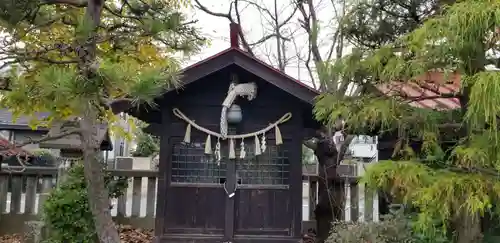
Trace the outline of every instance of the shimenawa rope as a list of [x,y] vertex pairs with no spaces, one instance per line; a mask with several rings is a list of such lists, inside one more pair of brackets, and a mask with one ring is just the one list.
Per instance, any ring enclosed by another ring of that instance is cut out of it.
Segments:
[[[279,119],[275,122],[270,124],[266,127],[262,129],[255,132],[245,134],[233,135],[227,135],[224,139],[220,133],[214,132],[201,126],[197,124],[182,113],[179,109],[175,108],[173,110],[174,115],[181,119],[185,121],[190,125],[198,130],[203,132],[207,134],[224,140],[227,139],[242,139],[257,136],[265,133],[276,127],[281,124],[284,123],[290,119],[291,119],[292,115],[290,112],[285,114]],[[281,134],[278,135],[281,136]]]
[[[292,115],[291,113],[287,113],[275,122],[260,130],[255,132],[244,134],[223,136],[223,135],[205,128],[197,124],[186,116],[179,109],[175,108],[173,110],[174,115],[183,120],[187,123],[186,131],[184,139],[185,143],[191,143],[191,131],[192,127],[208,135],[205,144],[205,154],[212,154],[211,136],[217,138],[214,156],[219,163],[221,159],[220,148],[220,139],[224,140],[229,139],[229,159],[235,159],[236,157],[235,139],[241,139],[240,148],[240,159],[244,159],[246,155],[244,139],[247,138],[254,137],[255,148],[254,153],[257,156],[266,151],[266,133],[274,128],[275,130],[275,141],[276,145],[282,145],[283,140],[279,125],[291,119]],[[259,135],[262,137],[259,139]]]

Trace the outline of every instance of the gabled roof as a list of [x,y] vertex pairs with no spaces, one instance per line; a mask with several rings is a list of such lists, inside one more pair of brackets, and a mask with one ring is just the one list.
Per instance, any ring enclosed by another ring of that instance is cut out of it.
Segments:
[[[280,88],[292,95],[312,105],[314,97],[318,95],[319,91],[307,85],[245,52],[237,47],[231,47],[219,53],[187,67],[182,70],[183,76],[182,85],[186,85],[231,65],[234,64],[254,74]],[[387,95],[403,95],[408,100],[416,100],[408,103],[414,107],[442,110],[455,109],[461,107],[457,98],[437,98],[441,95],[451,95],[460,91],[460,75],[453,73],[446,79],[450,82],[445,82],[445,74],[441,72],[428,72],[427,74],[420,76],[409,82],[393,82],[389,84],[381,85],[377,87],[381,92]]]
[[[0,129],[7,130],[32,130],[30,126],[29,127],[29,122],[32,118],[27,116],[22,116],[18,117],[14,123],[13,118],[14,117],[12,113],[12,112],[7,109],[0,109]],[[46,113],[40,113],[35,116],[40,120],[45,118],[49,115]],[[40,127],[36,130],[48,131],[48,129],[46,128]]]
[[182,85],[187,85],[231,65],[236,65],[249,72],[278,87],[286,92],[307,103],[312,104],[315,96],[319,95],[319,92],[303,83],[265,63],[262,61],[248,54],[236,47],[231,47],[217,54],[185,68],[182,71]]
[[[29,123],[32,118],[28,116],[19,116],[15,122],[13,120],[13,114],[7,109],[0,109],[0,130],[32,131],[33,131],[29,124]],[[75,148],[80,146],[80,139],[76,136],[68,136],[68,137],[55,140],[51,140],[41,143],[40,146],[46,148],[54,148],[58,149],[65,148]],[[105,128],[100,127],[98,133],[104,134],[104,139],[101,144],[101,150],[105,150],[109,151],[113,150],[113,147],[109,133]],[[57,134],[59,127],[51,127],[50,129],[46,127],[36,127],[38,128],[34,131],[47,132],[50,130],[58,130],[54,132]],[[45,112],[41,113],[37,113],[35,117],[40,120],[47,118],[49,114]],[[4,142],[0,141],[0,154],[2,154],[1,150]]]

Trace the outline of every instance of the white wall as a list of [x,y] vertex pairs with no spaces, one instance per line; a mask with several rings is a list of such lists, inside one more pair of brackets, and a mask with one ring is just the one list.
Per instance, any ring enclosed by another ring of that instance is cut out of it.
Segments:
[[[118,156],[126,157],[130,156],[130,154],[131,146],[132,142],[127,140],[121,136],[119,136],[116,134],[111,133],[110,136],[111,141],[113,146],[113,150],[112,151],[108,151],[107,156],[108,159],[113,159],[117,157]],[[120,115],[119,126],[123,127],[126,132],[130,132],[131,128],[130,129],[130,125],[127,120],[128,119],[128,115],[124,113],[123,113],[121,114]]]

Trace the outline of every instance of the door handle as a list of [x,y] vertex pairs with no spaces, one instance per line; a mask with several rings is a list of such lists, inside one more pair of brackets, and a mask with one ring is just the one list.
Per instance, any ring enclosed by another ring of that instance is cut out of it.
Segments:
[[226,186],[227,184],[228,183],[224,182],[223,187],[228,197],[231,198],[235,196],[235,193],[237,189],[237,184],[235,184],[234,190],[231,192],[228,191]]

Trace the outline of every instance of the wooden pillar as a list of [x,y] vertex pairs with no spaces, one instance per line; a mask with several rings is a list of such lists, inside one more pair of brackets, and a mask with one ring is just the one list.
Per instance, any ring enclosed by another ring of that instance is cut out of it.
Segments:
[[[374,222],[379,222],[380,217],[379,208],[379,197],[378,192],[377,190],[373,192],[373,214],[372,218]],[[377,148],[375,159],[373,162],[373,163],[377,163],[379,158],[378,157],[379,153]],[[374,140],[376,145],[378,144],[378,137],[376,136]]]
[[[317,238],[318,242],[324,242],[327,238],[330,230],[330,226],[333,219],[332,209],[330,206],[329,199],[328,186],[326,185],[327,181],[324,179],[324,175],[323,170],[320,170],[318,178],[318,202],[314,211],[316,220]],[[330,182],[330,186],[332,186]]]
[[42,243],[45,239],[47,236],[47,230],[43,222],[41,221],[28,221],[24,223],[24,233],[22,237],[24,243]]
[[[127,157],[118,157],[120,158],[115,158],[116,162],[115,164],[116,168],[116,169],[127,170],[132,170],[133,166],[133,158]],[[117,198],[117,206],[116,204],[117,212],[117,216],[124,217],[126,217],[126,210],[127,194],[127,190],[125,193]]]
[[373,195],[373,221],[375,222],[379,222],[379,206],[378,193],[376,190]]
[[318,187],[317,182],[316,180],[312,180],[311,177],[308,177],[309,185],[309,220],[314,220],[315,218],[315,213],[314,215],[315,208],[318,202],[318,197],[317,199],[318,191]]
[[[358,183],[358,222],[364,222],[365,220],[365,193],[365,185],[361,183]],[[357,165],[357,176],[359,177],[363,175],[364,173],[364,167],[363,162],[358,162]]]
[[351,211],[352,208],[351,203],[351,186],[350,182],[346,180],[344,183],[345,191],[345,200],[344,215],[344,219],[346,222],[350,222],[352,221],[351,216],[352,212]]

